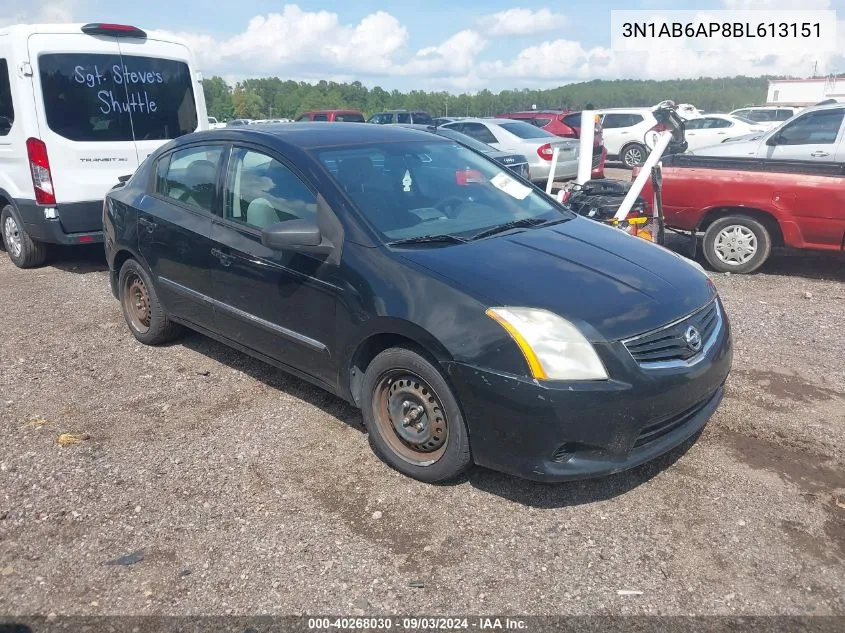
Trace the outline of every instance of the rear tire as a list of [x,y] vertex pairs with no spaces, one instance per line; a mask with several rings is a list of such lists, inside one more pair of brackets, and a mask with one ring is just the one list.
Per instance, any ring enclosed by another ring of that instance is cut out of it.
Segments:
[[648,155],[648,151],[645,146],[637,143],[633,143],[625,147],[621,153],[620,158],[624,165],[629,168],[640,166],[644,163]]
[[386,350],[377,355],[366,369],[362,385],[362,414],[374,452],[385,462],[401,473],[424,482],[433,483],[455,479],[470,467],[472,462],[468,433],[459,405],[451,389],[438,369],[419,353],[403,347],[394,347]]
[[132,334],[139,341],[147,345],[159,345],[173,340],[182,332],[182,328],[168,318],[161,305],[151,278],[143,267],[135,259],[128,259],[122,266],[119,274],[118,289],[122,312]]
[[734,215],[717,219],[707,228],[703,240],[703,249],[706,260],[713,269],[720,272],[730,272],[740,274],[750,273],[759,269],[768,258],[771,252],[772,240],[769,232],[763,224],[751,217],[740,215]]
[[10,259],[16,266],[23,269],[41,266],[46,261],[47,249],[45,244],[33,240],[28,234],[20,223],[11,205],[6,205],[0,214],[0,225],[4,244]]

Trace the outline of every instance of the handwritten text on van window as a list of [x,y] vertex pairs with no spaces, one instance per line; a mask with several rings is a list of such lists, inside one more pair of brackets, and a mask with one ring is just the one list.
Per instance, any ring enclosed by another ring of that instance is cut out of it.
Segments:
[[[164,78],[160,72],[131,70],[128,66],[114,65],[104,73],[95,64],[92,69],[79,65],[74,68],[74,78],[76,82],[91,88],[97,88],[104,83],[137,87],[150,84],[164,84]],[[100,111],[104,114],[110,114],[114,112],[137,113],[152,113],[157,111],[157,103],[150,98],[146,90],[131,92],[118,91],[116,95],[112,90],[98,90],[97,96],[100,103]]]

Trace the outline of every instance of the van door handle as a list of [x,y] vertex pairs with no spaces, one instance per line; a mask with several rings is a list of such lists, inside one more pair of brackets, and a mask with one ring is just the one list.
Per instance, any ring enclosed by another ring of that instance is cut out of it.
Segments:
[[820,150],[818,150],[811,153],[810,156],[815,157],[826,157],[830,155],[829,152],[827,152]]
[[154,231],[157,226],[157,224],[143,217],[138,219],[138,224],[142,226],[150,233]]
[[231,265],[232,261],[232,257],[229,255],[216,248],[211,249],[211,254],[218,259],[223,266],[227,267]]

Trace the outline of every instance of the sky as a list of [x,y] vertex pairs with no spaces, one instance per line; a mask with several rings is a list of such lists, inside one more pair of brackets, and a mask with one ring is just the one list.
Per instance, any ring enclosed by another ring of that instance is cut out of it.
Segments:
[[[183,38],[193,47],[204,76],[221,75],[231,83],[246,77],[272,76],[305,81],[356,81],[389,89],[447,90],[454,93],[555,86],[594,79],[664,79],[766,74],[808,76],[816,64],[819,73],[845,72],[845,0],[675,0],[571,0],[554,4],[525,0],[442,0],[377,2],[373,0],[342,1],[244,0],[214,3],[159,0],[120,4],[112,0],[0,0],[0,26],[22,22],[119,22],[169,32]],[[727,9],[837,9],[837,50],[740,54],[729,51],[696,52],[682,47],[669,51],[628,53],[610,48],[610,11],[616,9],[685,9],[710,10]]]

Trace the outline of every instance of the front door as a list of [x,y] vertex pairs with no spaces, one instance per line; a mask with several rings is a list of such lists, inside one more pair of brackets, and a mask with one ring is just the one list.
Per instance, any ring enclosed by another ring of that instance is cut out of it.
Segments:
[[139,250],[152,272],[157,291],[166,311],[174,316],[208,329],[213,328],[214,321],[211,300],[211,273],[213,244],[210,237],[213,215],[220,204],[218,178],[226,148],[222,143],[190,146],[161,156],[156,167],[156,180],[153,193],[143,198],[138,211],[138,230]]
[[336,266],[323,257],[294,251],[276,251],[262,245],[260,230],[272,224],[295,219],[316,220],[317,208],[316,195],[293,170],[281,161],[255,149],[235,146],[229,159],[222,214],[213,221],[211,237],[216,246],[212,279],[214,290],[217,329],[226,336],[243,345],[333,386],[337,376],[332,357],[335,336],[336,287],[330,282]]
[[786,124],[771,137],[777,143],[773,147],[764,142],[760,148],[760,157],[775,159],[832,162],[836,160],[837,150],[842,143],[843,131],[843,119],[845,119],[845,104],[844,107],[819,110],[805,113]]

